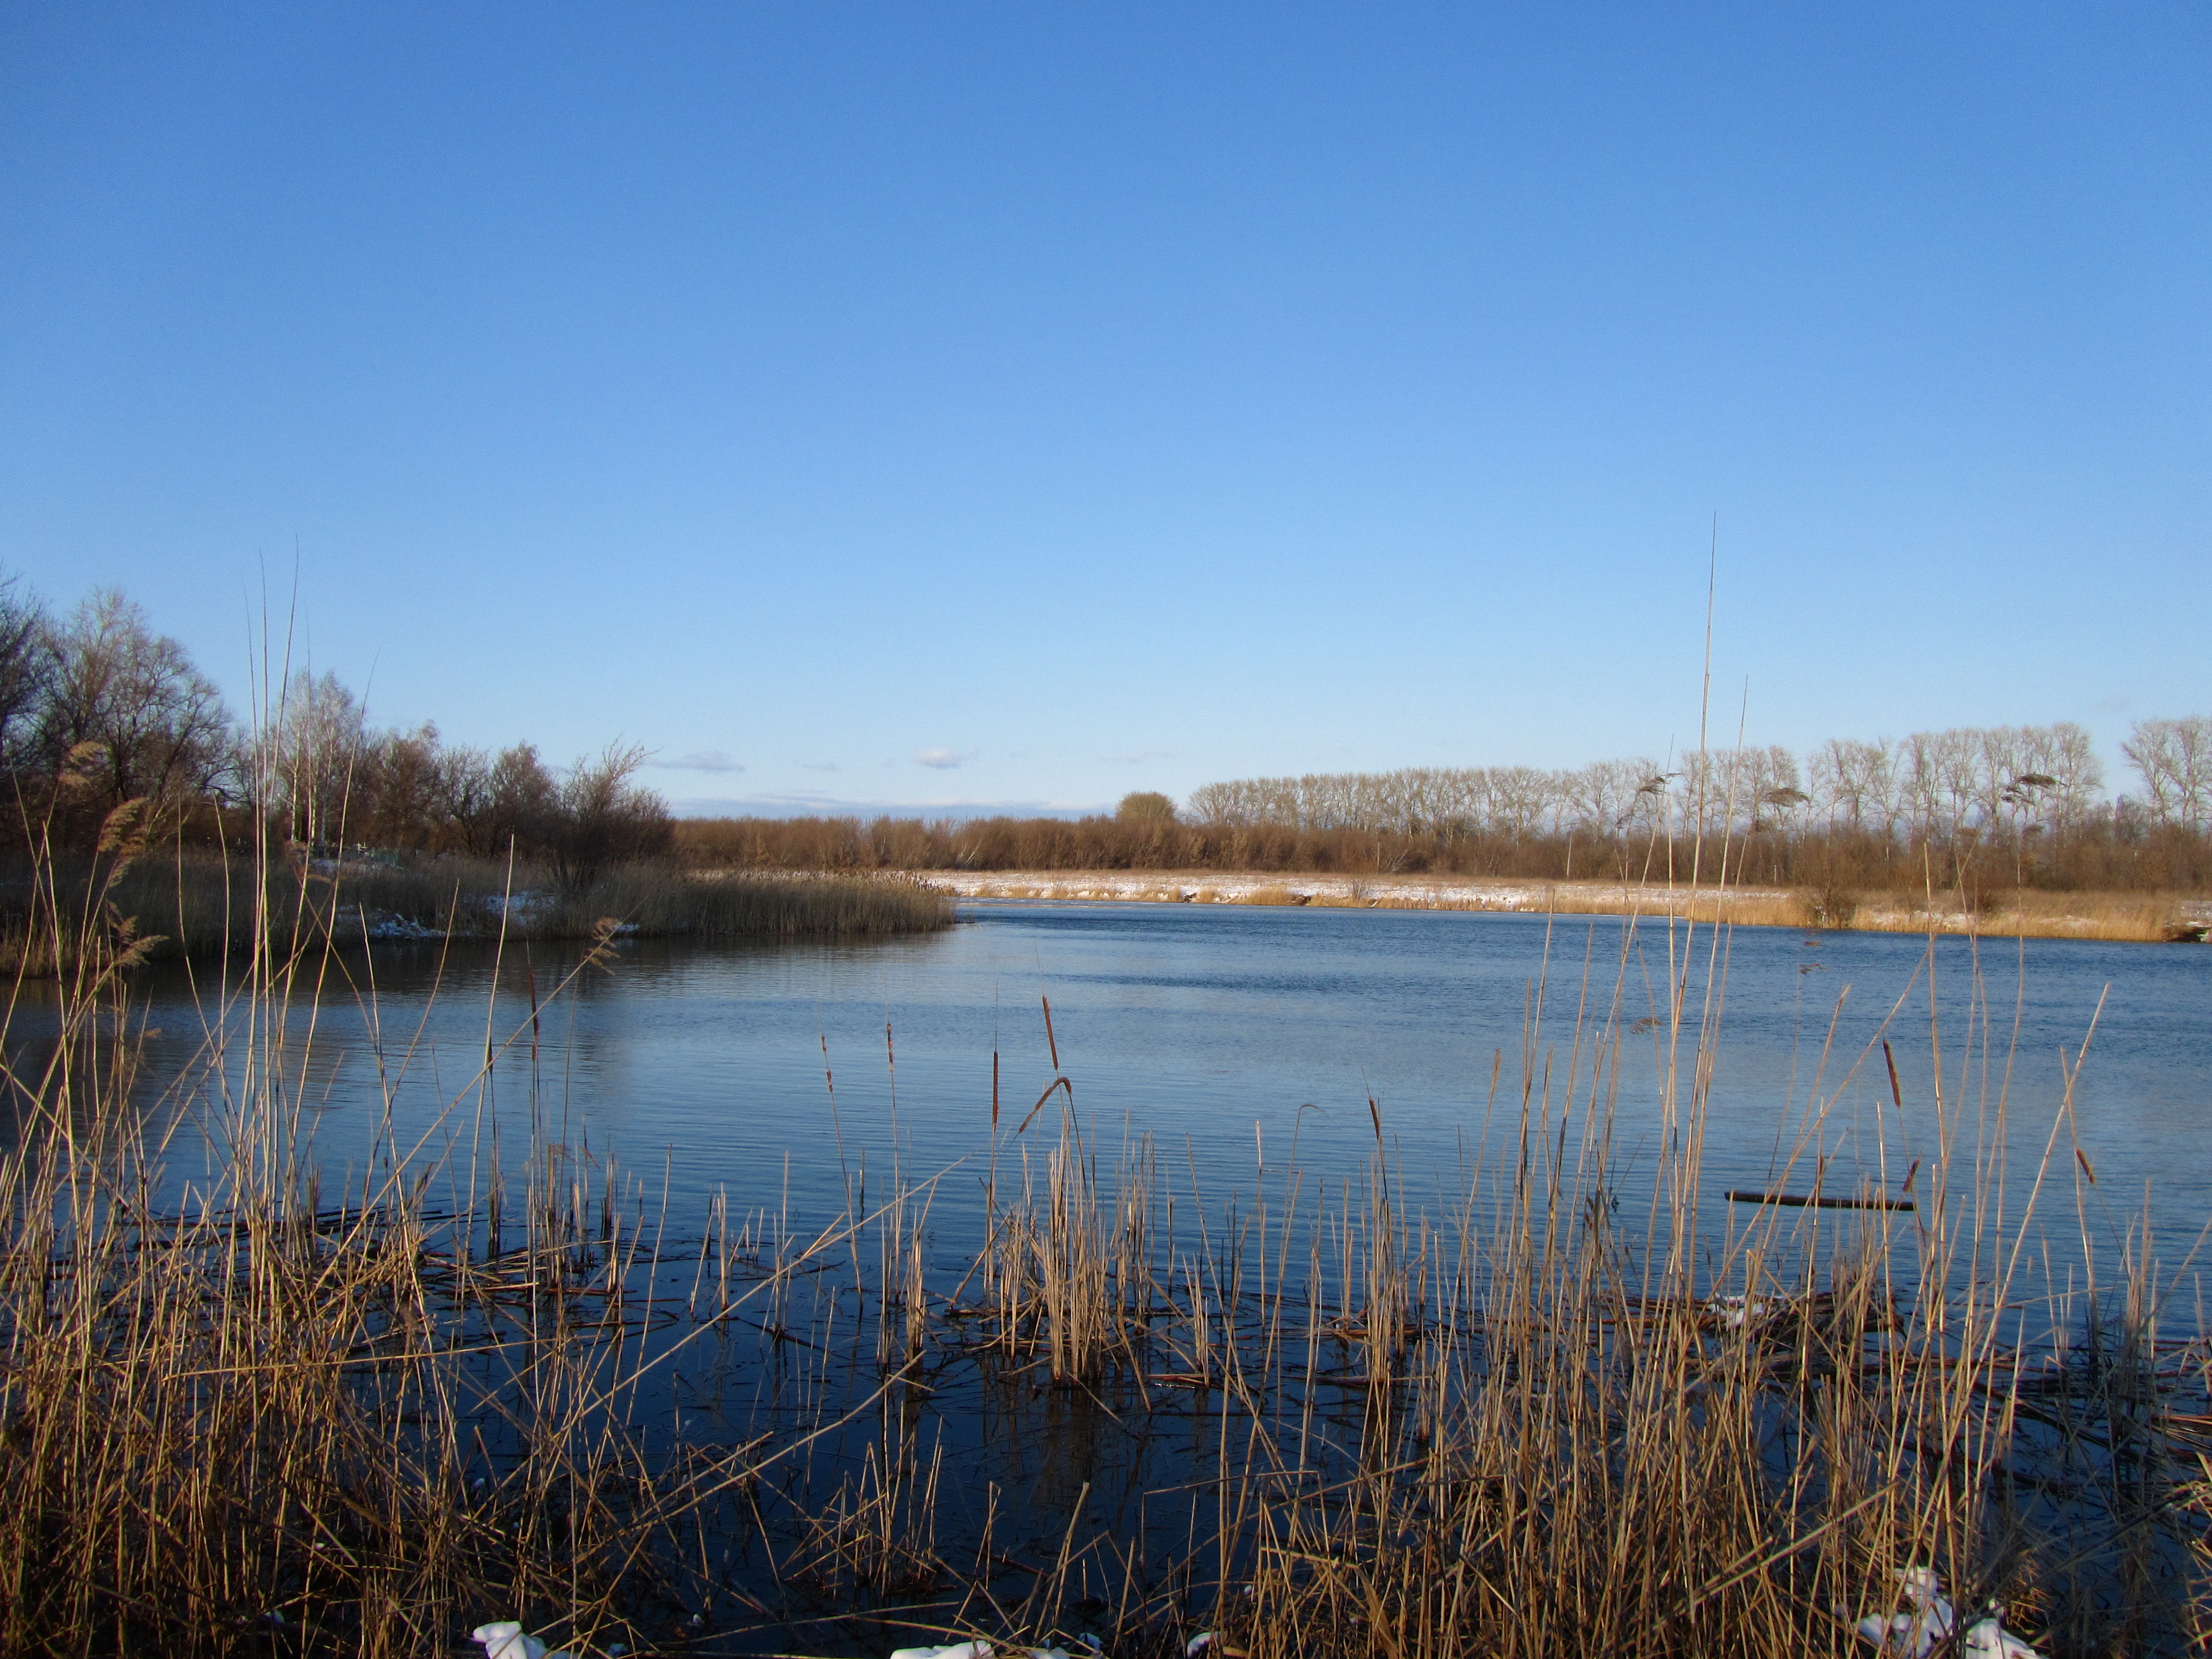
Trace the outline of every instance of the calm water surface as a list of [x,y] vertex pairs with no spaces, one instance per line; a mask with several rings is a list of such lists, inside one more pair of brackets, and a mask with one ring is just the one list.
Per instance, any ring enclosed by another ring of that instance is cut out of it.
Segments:
[[[1523,1080],[1550,1075],[1553,1126],[1571,1073],[1579,1123],[1601,1024],[1618,994],[1613,1181],[1630,1200],[1662,1141],[1663,1031],[1632,1025],[1665,1010],[1670,943],[1663,927],[1601,918],[1231,907],[982,904],[945,934],[861,945],[741,948],[646,941],[550,996],[574,957],[557,948],[393,949],[325,994],[292,1020],[292,1058],[324,1164],[334,1171],[364,1157],[387,1099],[402,1139],[474,1146],[481,1164],[495,1121],[507,1158],[525,1142],[534,1103],[550,1134],[667,1188],[675,1224],[724,1187],[734,1209],[787,1206],[794,1222],[834,1212],[845,1173],[884,1193],[889,1176],[939,1176],[932,1220],[947,1255],[969,1249],[991,1146],[994,1050],[998,1057],[1000,1176],[1059,1118],[1056,1101],[1024,1136],[1013,1133],[1060,1066],[1094,1148],[1151,1134],[1171,1185],[1217,1198],[1297,1166],[1314,1182],[1358,1176],[1381,1128],[1413,1198],[1444,1193],[1517,1129]],[[2075,1228],[2074,1130],[2097,1183],[2078,1183],[2094,1235],[2115,1238],[2148,1206],[2165,1255],[2178,1259],[2212,1209],[2212,950],[2055,941],[1939,944],[1932,959],[1923,938],[1741,929],[1716,973],[1703,932],[1689,960],[1674,950],[1695,1019],[1711,980],[1725,993],[1703,1167],[1709,1194],[1735,1184],[1850,1191],[1864,1170],[1897,1187],[1912,1158],[1935,1159],[1937,1034],[1948,1097],[1964,1104],[1967,1146],[2002,1102],[2011,1187],[2021,1196],[2057,1123],[2061,1172],[2043,1203]],[[152,1038],[149,1092],[187,1070],[212,1016],[210,988],[167,969],[143,987]],[[1830,1170],[1784,1166],[1816,1099]],[[2076,1054],[2094,1024],[2071,1126],[2058,1122],[2065,1056]],[[1905,1101],[1899,1118],[1878,1043],[1888,1034]],[[487,1091],[474,1088],[489,1033],[500,1054]],[[36,1016],[19,1014],[12,1042],[36,1042]],[[531,987],[544,1005],[531,1054]],[[205,1162],[186,1141],[177,1170]]]

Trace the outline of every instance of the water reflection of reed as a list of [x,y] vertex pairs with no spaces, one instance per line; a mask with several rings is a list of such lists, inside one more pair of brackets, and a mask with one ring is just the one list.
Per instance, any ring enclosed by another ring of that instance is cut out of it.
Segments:
[[[1143,1139],[1102,1152],[1060,1069],[1024,1121],[992,1127],[981,1248],[952,1271],[931,1263],[931,1204],[951,1171],[894,1178],[889,1198],[797,1221],[787,1207],[671,1218],[653,1184],[552,1137],[533,1097],[529,1145],[499,1146],[483,1098],[498,1052],[538,1040],[537,1018],[500,1032],[431,1137],[386,1140],[343,1193],[325,1189],[302,1108],[320,1062],[283,1018],[313,955],[261,959],[167,1111],[134,1115],[126,956],[86,949],[45,1070],[10,1077],[19,1134],[0,1165],[4,1515],[0,1515],[0,1647],[227,1651],[253,1632],[304,1652],[423,1650],[506,1615],[574,1651],[875,1649],[903,1632],[1166,1652],[1206,1628],[1225,1651],[1292,1653],[1844,1651],[1911,1565],[1936,1566],[1963,1608],[2002,1597],[2009,1621],[2060,1652],[2182,1643],[2205,1634],[2203,1522],[2212,1441],[2203,1342],[2166,1328],[2173,1297],[2140,1231],[2116,1270],[2070,1282],[2042,1271],[2034,1215],[2003,1209],[2002,1018],[1984,1009],[1976,1071],[1946,1083],[1938,1144],[1905,1171],[1830,1164],[1820,1090],[1789,1132],[1784,1179],[1911,1211],[1759,1206],[1724,1233],[1700,1225],[1699,1149],[1718,1014],[1683,949],[1670,1000],[1639,1034],[1626,1017],[1625,967],[1585,969],[1572,1026],[1547,1035],[1538,988],[1518,1068],[1499,1059],[1481,1143],[1459,1170],[1404,1169],[1377,1107],[1365,1166],[1328,1179],[1261,1155],[1243,1194],[1206,1195]],[[1614,1079],[1630,1039],[1671,1055],[1664,1153],[1631,1195],[1613,1153]],[[161,1125],[188,1111],[236,1156],[214,1182],[159,1213]],[[2094,1181],[2061,1111],[2033,1189]]]

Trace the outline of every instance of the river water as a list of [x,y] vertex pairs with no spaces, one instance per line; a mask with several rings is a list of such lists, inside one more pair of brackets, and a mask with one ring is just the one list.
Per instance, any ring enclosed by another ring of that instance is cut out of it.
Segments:
[[[322,1162],[335,1175],[363,1158],[387,1108],[402,1145],[469,1148],[483,1168],[495,1121],[510,1159],[532,1127],[663,1188],[678,1228],[720,1188],[733,1211],[771,1208],[799,1223],[835,1212],[843,1189],[934,1178],[931,1233],[948,1261],[970,1250],[991,1158],[995,1070],[1000,1180],[1061,1119],[1059,1093],[1017,1134],[1053,1078],[1064,1075],[1087,1145],[1106,1155],[1149,1133],[1170,1185],[1215,1200],[1301,1171],[1310,1191],[1358,1173],[1382,1138],[1412,1202],[1440,1202],[1519,1139],[1523,1087],[1547,1133],[1577,1140],[1593,1091],[1612,1108],[1610,1184],[1632,1200],[1669,1135],[1663,1086],[1670,1050],[1686,1079],[1704,1012],[1717,1032],[1700,1158],[1706,1204],[1718,1219],[1727,1188],[1850,1193],[1939,1162],[1938,1090],[1957,1128],[1948,1188],[1993,1192],[1992,1149],[2002,1148],[2012,1217],[2051,1148],[2039,1212],[2115,1244],[2148,1212],[2165,1258],[2177,1262],[2212,1212],[2212,950],[2046,940],[1991,942],[1746,928],[1720,936],[1607,918],[1367,910],[975,902],[945,933],[858,944],[750,947],[642,940],[599,969],[560,946],[403,947],[361,957],[291,1011],[287,1060]],[[204,1056],[222,996],[206,975],[170,968],[143,981],[149,1100]],[[36,1006],[19,1009],[9,1039],[20,1051],[40,1036]],[[205,1164],[187,1133],[171,1160],[180,1180]],[[1669,982],[1687,1010],[1680,1036],[1669,1043]],[[2067,1118],[2065,1073],[2087,1041]],[[1912,1176],[1923,1206],[1933,1176]]]

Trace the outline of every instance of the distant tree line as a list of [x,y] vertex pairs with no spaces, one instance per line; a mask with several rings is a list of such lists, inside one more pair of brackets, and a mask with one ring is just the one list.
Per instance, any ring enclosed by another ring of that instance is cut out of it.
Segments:
[[2200,890],[2212,884],[2212,718],[2138,720],[2123,748],[2143,793],[2108,800],[2100,763],[2086,731],[2075,725],[1958,729],[1892,740],[1833,739],[1802,759],[1780,746],[1693,752],[1670,763],[1638,757],[1562,771],[1522,767],[1434,769],[1254,779],[1202,786],[1179,811],[1164,795],[1133,793],[1115,813],[1077,820],[744,819],[684,822],[677,828],[678,850],[691,861],[764,867],[1000,869],[1159,868],[1462,874],[1525,878],[1685,876],[1695,854],[1703,874],[1764,884],[1876,888],[2021,884],[2063,889]]
[[1606,762],[1564,771],[1530,768],[1434,769],[1259,779],[1206,785],[1192,793],[1186,814],[1200,825],[1374,830],[1443,837],[1617,837],[1656,832],[1748,838],[1764,832],[1867,835],[1911,845],[2075,834],[2115,823],[2124,829],[2203,834],[2212,823],[2212,718],[2139,720],[2122,747],[2144,793],[2106,800],[2104,770],[2088,732],[2078,725],[1958,728],[1893,740],[1829,739],[1802,760],[1783,745],[1690,752],[1668,765],[1646,757]]
[[1801,762],[1782,745],[1691,752],[1668,763],[1638,757],[1558,771],[1528,767],[1433,769],[1256,779],[1206,785],[1194,792],[1186,811],[1194,822],[1212,825],[1374,830],[1446,836],[1609,836],[1667,826],[1710,836],[1810,825],[1943,836],[1967,825],[2035,821],[2072,824],[2097,807],[2104,774],[2086,730],[2066,723],[2047,727],[2000,727],[1918,734],[1901,744],[1833,739]]
[[357,696],[332,674],[300,672],[273,689],[249,730],[184,649],[117,590],[98,590],[62,614],[0,576],[0,767],[15,799],[0,836],[47,836],[57,848],[90,848],[120,808],[144,826],[208,844],[239,844],[257,821],[311,853],[362,848],[524,857],[547,862],[564,887],[580,892],[611,866],[674,853],[695,865],[788,869],[1227,869],[1537,877],[1684,873],[1693,847],[1709,875],[1724,848],[1729,875],[1748,882],[1896,888],[1929,880],[2070,888],[2201,890],[2212,885],[2212,718],[2139,720],[2122,749],[2141,790],[2111,799],[2089,735],[2076,725],[1964,728],[1892,740],[1834,739],[1802,757],[1780,746],[1697,751],[1668,763],[1636,757],[1565,771],[1519,767],[1418,769],[1233,781],[1201,787],[1181,806],[1152,791],[1130,794],[1117,812],[1080,820],[738,819],[674,823],[662,797],[636,781],[646,751],[618,744],[557,770],[527,743],[495,751],[443,742],[436,727],[374,729]]
[[0,835],[19,842],[37,834],[59,850],[89,850],[121,809],[136,826],[200,843],[242,845],[258,815],[285,842],[326,855],[350,848],[520,855],[548,863],[564,888],[580,891],[612,865],[666,854],[673,823],[665,800],[635,781],[646,751],[619,744],[556,771],[527,743],[497,751],[444,743],[431,723],[410,731],[372,728],[361,701],[332,674],[301,671],[274,688],[252,728],[240,722],[179,641],[157,633],[141,607],[114,589],[97,590],[64,614],[56,614],[15,579],[0,578],[0,764],[14,797]]

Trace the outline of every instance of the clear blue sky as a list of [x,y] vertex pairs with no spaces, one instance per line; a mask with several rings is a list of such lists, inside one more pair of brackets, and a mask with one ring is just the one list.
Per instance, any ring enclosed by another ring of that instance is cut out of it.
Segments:
[[2071,718],[2114,742],[2136,716],[2210,710],[2212,14],[2201,5],[1555,8],[1053,5],[167,6],[19,3],[0,14],[0,559],[58,601],[118,583],[242,699],[247,613],[298,588],[301,647],[369,693],[377,717],[567,757],[617,736],[744,769],[655,771],[676,800],[1091,804],[1229,775],[1422,763],[1576,763],[1694,738],[1710,524],[1720,520],[1715,702],[1760,742]]

